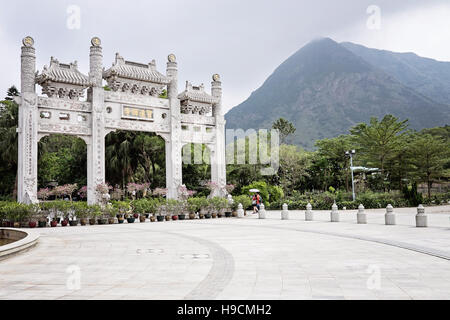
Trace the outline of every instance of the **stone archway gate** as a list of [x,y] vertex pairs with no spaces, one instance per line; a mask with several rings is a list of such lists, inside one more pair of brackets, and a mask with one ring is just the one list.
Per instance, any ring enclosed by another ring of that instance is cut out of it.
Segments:
[[[182,163],[181,148],[188,143],[205,143],[211,151],[211,180],[219,186],[217,194],[224,194],[226,179],[225,156],[225,122],[221,108],[222,89],[219,74],[214,74],[211,86],[211,95],[205,92],[203,85],[195,86],[188,82],[184,91],[178,94],[178,69],[175,55],[169,54],[165,75],[157,71],[155,61],[145,64],[127,61],[117,54],[113,66],[105,71],[103,64],[103,56],[100,38],[94,37],[91,41],[89,75],[84,75],[78,69],[77,62],[65,64],[52,57],[49,66],[45,66],[41,73],[36,72],[36,59],[34,41],[31,37],[25,37],[21,50],[21,94],[16,101],[19,105],[18,146],[18,201],[24,203],[37,203],[37,163],[38,141],[43,137],[50,134],[65,134],[80,137],[87,143],[87,174],[88,202],[92,204],[99,201],[95,189],[98,184],[105,183],[105,135],[116,130],[126,130],[154,132],[165,140],[166,148],[166,186],[168,190],[168,198],[178,198],[178,187],[182,184]],[[38,96],[35,89],[36,84],[41,85],[44,96]],[[108,83],[109,91],[105,90],[102,85],[103,79]],[[167,98],[159,98],[163,90],[167,90]],[[87,91],[87,99],[82,101],[85,91]]]

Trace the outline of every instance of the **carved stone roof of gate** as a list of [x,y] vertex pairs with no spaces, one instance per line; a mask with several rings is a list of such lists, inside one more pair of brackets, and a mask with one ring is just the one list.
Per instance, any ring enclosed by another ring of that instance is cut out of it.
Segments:
[[90,86],[89,78],[78,70],[76,61],[69,64],[65,64],[61,63],[55,58],[51,57],[50,63],[49,67],[45,66],[41,74],[38,74],[36,78],[36,82],[41,85],[49,81],[56,83],[62,83],[86,87]]
[[103,72],[103,78],[107,79],[108,78],[114,76],[121,78],[123,78],[141,81],[162,84],[168,84],[170,81],[170,79],[156,70],[156,64],[154,60],[148,64],[143,64],[124,60],[117,52],[115,60],[112,67],[107,70]]
[[190,82],[186,81],[186,89],[178,95],[178,97],[181,101],[186,100],[210,104],[218,103],[218,99],[205,92],[203,83],[199,86],[193,86]]

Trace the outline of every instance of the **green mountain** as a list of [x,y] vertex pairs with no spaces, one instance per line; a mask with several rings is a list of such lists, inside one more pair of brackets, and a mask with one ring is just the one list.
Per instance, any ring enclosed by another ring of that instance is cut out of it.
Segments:
[[413,53],[400,53],[368,48],[361,45],[346,42],[340,44],[366,61],[394,77],[403,84],[409,87],[439,103],[450,104],[450,62],[443,62],[421,57]]
[[[225,116],[228,128],[256,129],[261,128],[269,128],[276,119],[283,117],[293,122],[297,129],[295,136],[291,137],[290,142],[308,149],[313,149],[315,140],[347,133],[349,128],[360,122],[368,122],[371,116],[382,117],[387,114],[392,114],[402,119],[409,119],[410,127],[418,130],[425,128],[450,124],[450,100],[441,99],[448,104],[437,102],[426,95],[429,91],[423,92],[405,84],[405,79],[398,79],[395,74],[388,73],[389,66],[384,69],[374,65],[360,53],[356,54],[347,48],[348,44],[339,44],[328,38],[311,41],[281,64],[259,89],[253,92],[247,100],[230,110]],[[441,76],[440,81],[445,82],[445,77]],[[450,77],[450,72],[446,75]]]

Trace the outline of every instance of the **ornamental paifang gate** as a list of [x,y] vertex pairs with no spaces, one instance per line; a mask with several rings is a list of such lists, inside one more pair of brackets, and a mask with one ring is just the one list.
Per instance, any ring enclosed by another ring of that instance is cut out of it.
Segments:
[[[104,70],[101,42],[96,36],[91,40],[90,55],[90,69],[88,77],[77,70],[77,63],[64,64],[51,57],[49,68],[46,65],[41,73],[36,73],[34,40],[30,37],[25,37],[21,50],[21,95],[17,100],[19,107],[18,201],[24,203],[37,202],[37,174],[38,142],[42,137],[52,134],[65,134],[79,137],[85,141],[87,146],[87,173],[88,203],[100,202],[94,188],[99,184],[105,183],[105,135],[116,130],[126,130],[154,132],[165,140],[166,156],[166,186],[168,190],[168,198],[178,198],[178,189],[182,184],[182,146],[191,143],[205,144],[211,151],[211,180],[219,185],[214,195],[225,195],[226,176],[225,161],[225,122],[221,109],[222,88],[219,75],[215,74],[211,86],[211,95],[205,92],[203,86],[193,86],[188,82],[184,91],[178,94],[177,64],[175,55],[169,54],[165,76],[157,71],[155,61],[145,64],[126,61],[118,53],[111,68]],[[46,97],[36,95],[35,84],[40,85]],[[112,91],[105,91],[102,84],[104,78]],[[167,92],[168,99],[158,98],[165,88]],[[81,100],[86,89],[87,97],[86,102]]]

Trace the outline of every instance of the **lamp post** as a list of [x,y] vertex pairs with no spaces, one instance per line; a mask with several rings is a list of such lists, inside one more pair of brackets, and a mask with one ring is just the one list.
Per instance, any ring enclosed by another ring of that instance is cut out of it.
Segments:
[[356,151],[354,150],[350,150],[352,151],[347,151],[346,150],[345,155],[350,158],[350,167],[351,171],[352,185],[352,193],[353,201],[355,201],[356,200],[354,184],[353,164],[352,158],[356,153]]

